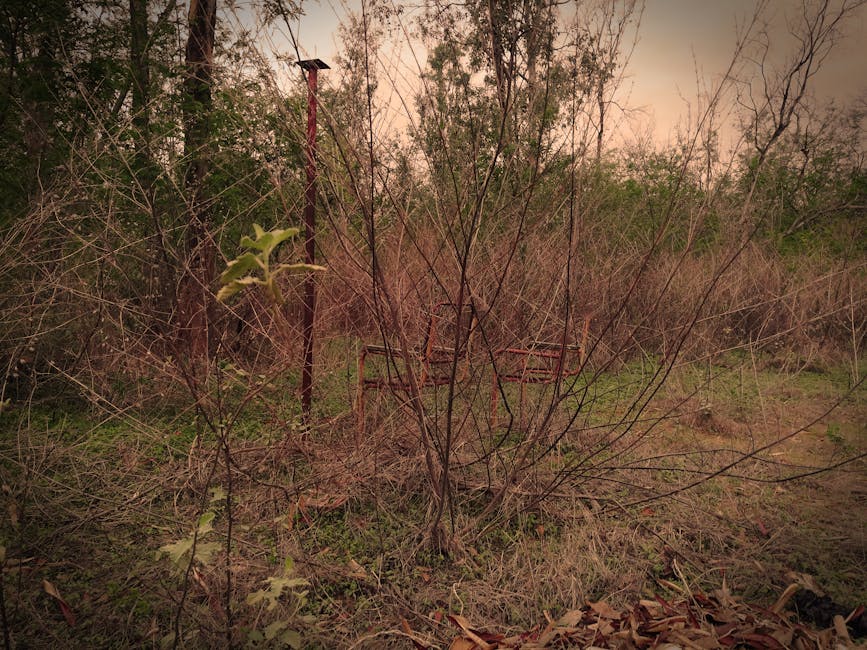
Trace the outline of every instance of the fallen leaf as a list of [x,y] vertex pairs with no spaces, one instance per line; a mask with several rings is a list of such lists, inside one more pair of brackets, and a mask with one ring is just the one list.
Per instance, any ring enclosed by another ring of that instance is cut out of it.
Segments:
[[852,644],[852,640],[849,635],[846,625],[845,619],[840,615],[835,615],[833,619],[834,627],[837,634],[841,640],[848,644]]
[[410,639],[417,650],[427,650],[427,646],[424,645],[415,639],[415,634],[409,624],[405,618],[401,617],[401,626],[403,630]]
[[477,632],[472,629],[468,620],[462,616],[454,614],[449,614],[448,617],[451,622],[462,630],[467,638],[482,650],[493,650],[492,646],[479,636]]
[[771,611],[777,614],[783,611],[786,605],[794,594],[798,591],[799,587],[798,583],[791,583],[785,590],[771,608]]
[[566,613],[555,622],[558,627],[565,627],[569,628],[577,626],[581,621],[584,615],[583,610],[572,610]]
[[356,579],[367,579],[367,573],[363,566],[362,566],[357,562],[354,559],[350,558],[347,564],[350,570],[349,576]]
[[604,601],[600,601],[596,602],[589,602],[587,603],[590,608],[600,616],[609,619],[616,620],[621,617],[621,613],[612,608],[609,604]]
[[765,634],[751,633],[748,634],[738,635],[738,640],[746,641],[754,648],[765,648],[771,650],[786,650],[784,646],[779,643],[775,638]]
[[477,644],[464,637],[456,637],[449,646],[449,650],[476,650]]
[[62,614],[67,623],[70,627],[74,627],[76,624],[76,619],[74,614],[69,606],[61,596],[57,588],[52,583],[45,579],[43,579],[43,587],[46,593],[55,599],[58,604]]

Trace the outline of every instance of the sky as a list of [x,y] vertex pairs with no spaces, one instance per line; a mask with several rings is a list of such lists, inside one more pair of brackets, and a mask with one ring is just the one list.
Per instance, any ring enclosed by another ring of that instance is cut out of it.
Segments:
[[[620,126],[624,138],[648,136],[659,142],[671,141],[690,114],[695,115],[697,90],[710,88],[727,68],[735,47],[737,33],[756,9],[757,0],[647,0],[621,88],[619,100],[638,112],[633,114],[632,124],[621,119]],[[846,38],[838,44],[814,81],[814,95],[820,99],[832,99],[844,105],[867,95],[867,5],[845,27]],[[333,63],[340,49],[338,26],[347,9],[360,10],[360,0],[326,0],[322,2],[308,0],[302,4],[305,13],[295,27],[301,51],[305,56],[321,58]],[[767,8],[772,48],[782,51],[788,46],[786,20],[801,5],[800,0],[770,0]],[[416,63],[408,61],[405,68],[411,73]],[[340,74],[336,68],[328,74]],[[735,129],[729,125],[731,137]]]

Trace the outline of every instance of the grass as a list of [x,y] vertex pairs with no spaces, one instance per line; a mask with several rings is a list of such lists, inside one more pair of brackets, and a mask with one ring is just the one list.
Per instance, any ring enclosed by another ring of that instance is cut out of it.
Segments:
[[[721,358],[711,364],[678,367],[636,427],[632,445],[614,446],[595,460],[595,470],[538,504],[517,492],[488,534],[466,537],[450,555],[429,548],[421,525],[428,513],[427,488],[411,430],[383,399],[374,434],[356,442],[343,383],[352,372],[327,376],[321,416],[330,428],[301,435],[287,385],[276,386],[262,399],[271,409],[250,408],[232,431],[233,540],[231,569],[237,642],[279,620],[302,633],[308,647],[403,647],[402,619],[417,633],[446,646],[453,633],[444,615],[458,612],[478,626],[520,632],[593,599],[624,603],[679,585],[707,591],[726,579],[733,591],[760,603],[770,604],[796,574],[808,574],[835,599],[852,606],[867,600],[867,483],[864,460],[792,482],[787,475],[866,452],[864,388],[848,396],[829,417],[816,419],[848,390],[846,369],[784,373],[770,364],[735,364]],[[158,549],[190,534],[211,486],[228,486],[224,466],[208,481],[215,459],[214,440],[189,411],[127,412],[114,418],[92,408],[22,407],[0,414],[0,426],[11,433],[0,442],[0,499],[4,513],[0,542],[6,549],[3,583],[10,632],[16,647],[113,647],[157,644],[172,631],[183,579]],[[225,556],[221,550],[208,565],[196,565],[185,602],[181,628],[188,648],[212,645],[224,639]],[[585,427],[601,426],[619,412],[648,370],[647,364],[601,376]],[[815,418],[817,422],[725,476],[663,500],[628,506],[631,501],[681,487],[734,456],[780,439]],[[272,611],[244,602],[271,577],[281,576],[287,557],[310,586],[302,607],[287,592]],[[456,488],[458,529],[487,522],[474,520],[475,488],[466,472],[467,485]],[[585,454],[579,437],[567,438],[542,471],[553,471]],[[212,540],[225,544],[228,520],[224,502],[216,504]],[[70,626],[42,581],[53,583],[74,614],[76,626]],[[527,397],[535,405],[541,390]]]

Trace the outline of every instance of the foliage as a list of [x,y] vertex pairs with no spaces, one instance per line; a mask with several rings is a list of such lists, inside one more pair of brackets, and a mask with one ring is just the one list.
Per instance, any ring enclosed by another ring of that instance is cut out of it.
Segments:
[[[261,630],[253,630],[248,635],[248,642],[264,642],[269,645],[277,643],[294,648],[301,648],[302,640],[300,633],[290,627],[298,612],[307,605],[307,591],[298,589],[309,586],[309,582],[303,578],[291,576],[294,570],[294,564],[291,558],[287,558],[284,564],[283,576],[272,576],[266,579],[267,587],[248,594],[246,598],[246,603],[251,606],[262,606],[268,612],[275,611],[279,602],[287,595],[292,603],[289,616],[274,621]],[[304,616],[299,619],[308,624],[314,621],[312,616]]]
[[[196,527],[191,534],[175,542],[164,545],[158,551],[158,557],[166,555],[178,571],[184,572],[190,563],[197,563],[204,566],[210,565],[221,548],[221,544],[217,542],[205,542],[201,540],[215,529],[212,524],[217,514],[214,510],[207,510],[199,518]],[[213,488],[211,503],[221,500],[224,496],[219,488]]]
[[[228,262],[227,267],[220,277],[222,286],[217,295],[217,300],[224,302],[247,287],[257,285],[263,287],[268,297],[277,305],[282,304],[283,298],[277,281],[278,277],[284,273],[312,272],[326,270],[322,266],[303,263],[286,264],[282,263],[272,267],[270,257],[280,244],[298,234],[298,228],[276,229],[266,232],[257,224],[253,224],[255,239],[246,235],[241,238],[240,246],[257,251],[245,253]],[[261,271],[262,278],[248,274],[256,271]]]

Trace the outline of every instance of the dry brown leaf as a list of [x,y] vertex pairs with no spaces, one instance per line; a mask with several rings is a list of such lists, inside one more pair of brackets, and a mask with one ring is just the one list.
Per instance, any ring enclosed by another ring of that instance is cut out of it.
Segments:
[[661,609],[662,605],[658,601],[645,599],[639,600],[639,604],[649,610]]
[[432,571],[430,568],[421,566],[416,567],[423,582],[428,583],[432,580]]
[[840,639],[849,644],[851,644],[852,640],[849,635],[845,620],[841,615],[835,615],[833,619],[834,627]]
[[427,646],[418,641],[414,632],[405,618],[401,617],[401,626],[404,632],[409,638],[412,642],[416,650],[427,650]]
[[464,637],[456,637],[449,646],[449,650],[476,650],[477,644],[470,640]]
[[69,606],[61,596],[57,588],[52,583],[45,579],[43,579],[43,587],[46,593],[54,598],[58,604],[62,614],[67,623],[70,627],[74,627],[76,624],[76,619],[74,614]]
[[601,617],[616,620],[621,617],[621,613],[616,610],[604,601],[599,601],[597,602],[588,602],[588,606]]
[[367,578],[367,573],[363,566],[361,566],[358,562],[351,558],[347,563],[349,570],[349,577],[362,580]]
[[587,628],[591,630],[596,630],[601,634],[606,637],[614,633],[614,629],[608,621],[603,619],[601,619],[595,623],[588,625]]
[[670,630],[678,629],[682,629],[686,626],[687,617],[683,615],[677,615],[654,621],[650,623],[646,626],[645,631],[649,633],[657,633]]
[[466,637],[476,644],[481,650],[493,650],[493,646],[492,646],[481,638],[472,628],[468,620],[461,615],[449,614],[448,616],[449,620],[463,631]]
[[560,617],[556,622],[556,626],[571,628],[576,626],[583,618],[584,614],[583,610],[577,609],[579,610],[571,610]]
[[305,506],[312,508],[326,511],[335,509],[345,504],[348,500],[348,494],[331,494],[315,491],[309,491],[303,496]]
[[791,647],[793,639],[794,633],[792,629],[782,627],[770,633],[770,635],[774,638],[783,646],[787,648]]
[[798,583],[793,583],[788,586],[770,609],[770,610],[776,614],[782,612],[789,601],[794,595],[800,587]]

